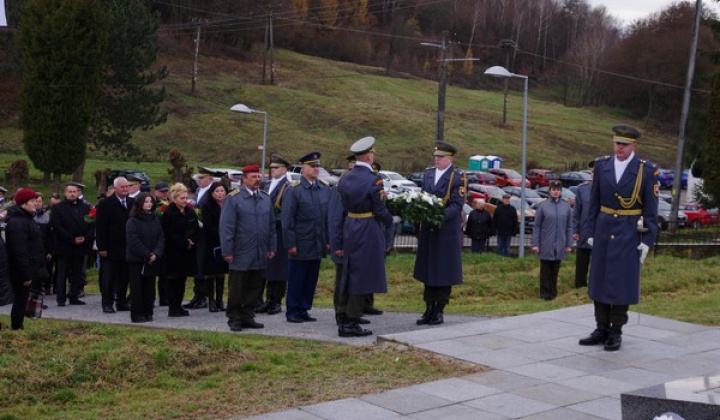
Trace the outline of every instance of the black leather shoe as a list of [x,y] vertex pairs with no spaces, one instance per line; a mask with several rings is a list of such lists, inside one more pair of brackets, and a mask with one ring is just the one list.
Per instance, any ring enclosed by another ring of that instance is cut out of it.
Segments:
[[313,322],[317,321],[317,319],[313,317],[312,317],[308,314],[302,314],[304,315],[300,315],[300,319],[301,318],[306,322]]
[[340,337],[360,337],[372,335],[372,331],[361,328],[358,324],[353,324],[343,323],[338,329],[338,333]]
[[607,351],[616,351],[620,349],[622,341],[622,333],[619,331],[613,331],[611,330],[605,343],[604,350]]
[[431,315],[431,317],[426,324],[431,325],[439,325],[444,323],[444,317],[442,312],[436,312]]
[[168,312],[168,316],[171,317],[178,317],[189,316],[189,312],[186,310],[179,310],[175,311],[171,310]]
[[218,311],[224,312],[225,310],[226,312],[226,308],[222,300],[218,300],[216,301],[216,305],[218,309]]
[[359,318],[355,320],[358,323],[356,324],[365,325],[370,324],[371,322],[370,320],[363,318]]
[[303,323],[306,321],[302,318],[297,316],[287,316],[287,321],[291,323]]
[[168,306],[168,301],[166,300],[160,300],[159,302],[159,306],[161,307],[165,307]]
[[149,322],[148,318],[147,318],[143,316],[137,316],[139,317],[131,318],[132,323],[142,323]]
[[270,315],[272,315],[277,314],[282,312],[282,307],[280,303],[273,303],[267,310],[267,314]]
[[266,313],[271,305],[272,304],[268,301],[266,301],[258,305],[254,308],[254,312],[257,313]]
[[121,312],[122,311],[130,311],[130,306],[127,304],[116,304],[117,311]]
[[231,331],[237,332],[242,331],[242,328],[240,324],[234,323],[233,324],[229,324],[229,327]]
[[84,289],[79,291],[78,298],[84,298],[86,296],[84,290]]
[[64,301],[58,301],[57,304],[59,307],[63,307],[66,306],[66,302]]
[[245,321],[240,324],[242,328],[256,329],[260,329],[264,328],[264,324],[256,322],[254,320],[252,321]]
[[603,344],[607,341],[609,333],[607,329],[603,328],[597,328],[587,337],[583,338],[579,340],[579,345],[585,346],[589,346],[594,345]]
[[432,313],[433,309],[433,305],[426,305],[426,309],[422,316],[416,321],[417,326],[418,325],[424,325],[428,324],[428,323],[431,318]]
[[106,313],[114,313],[116,312],[113,307],[112,305],[103,305],[102,308],[103,312]]
[[208,306],[207,299],[203,298],[199,298],[195,297],[188,303],[184,305],[183,306],[184,309],[202,309],[207,307]]
[[[79,299],[70,299],[69,302],[70,305],[86,305],[86,302],[83,301]],[[64,306],[63,304],[62,306]]]
[[209,300],[208,304],[209,312],[219,312],[219,310],[214,300]]
[[373,307],[369,307],[371,308],[365,308],[362,312],[366,315],[381,315],[385,312],[383,311]]

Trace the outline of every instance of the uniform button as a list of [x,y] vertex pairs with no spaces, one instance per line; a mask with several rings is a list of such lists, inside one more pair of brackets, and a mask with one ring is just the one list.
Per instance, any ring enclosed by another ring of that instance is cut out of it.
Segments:
[[617,193],[615,193],[614,196],[617,197],[620,195]]
[[618,214],[614,214],[614,217],[617,218],[618,216]]
[[613,235],[611,235],[610,238],[612,240],[616,237]]

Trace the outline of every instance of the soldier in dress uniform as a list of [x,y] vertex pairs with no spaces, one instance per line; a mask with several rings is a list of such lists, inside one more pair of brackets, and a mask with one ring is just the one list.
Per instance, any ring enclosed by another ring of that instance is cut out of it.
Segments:
[[588,244],[592,247],[592,259],[590,271],[589,297],[594,301],[594,311],[597,328],[587,337],[580,340],[579,345],[592,345],[603,344],[606,351],[617,351],[621,345],[622,326],[627,323],[629,305],[638,303],[640,291],[640,270],[649,250],[656,238],[658,231],[657,215],[659,191],[658,172],[656,166],[648,161],[639,159],[635,154],[636,144],[641,135],[634,127],[623,125],[613,126],[615,155],[596,158],[594,168],[594,179],[591,191],[587,229]]
[[266,300],[254,310],[259,313],[276,314],[282,311],[281,305],[287,289],[288,271],[288,254],[283,244],[282,235],[281,214],[283,197],[289,185],[287,177],[287,169],[291,165],[282,155],[274,154],[270,157],[270,171],[271,181],[268,188],[268,193],[273,204],[276,220],[277,244],[277,251],[274,257],[268,261],[268,266],[264,273],[266,292]]
[[387,292],[384,257],[385,252],[385,225],[392,223],[393,217],[384,205],[383,182],[374,172],[371,166],[374,160],[374,137],[364,137],[353,144],[350,149],[356,157],[356,164],[353,170],[348,173],[339,181],[337,190],[344,209],[348,213],[343,225],[342,248],[335,251],[336,255],[343,257],[343,272],[340,284],[341,300],[344,304],[344,315],[338,330],[340,336],[345,337],[371,335],[371,331],[362,329],[359,324],[368,294]]
[[437,229],[421,226],[418,239],[418,248],[413,277],[425,284],[423,296],[427,309],[417,321],[418,325],[426,324],[435,325],[444,323],[443,314],[444,308],[449,302],[452,286],[462,284],[462,263],[461,259],[462,241],[462,207],[465,200],[467,182],[464,174],[453,166],[453,161],[457,152],[456,148],[446,142],[437,142],[434,148],[435,167],[426,169],[423,176],[423,191],[442,198],[445,206],[445,219],[441,228]]
[[322,180],[318,180],[321,152],[312,152],[298,159],[303,165],[300,180],[292,183],[283,196],[281,217],[284,247],[288,250],[288,276],[286,310],[286,318],[288,322],[297,323],[317,321],[308,312],[312,307],[319,274],[321,260],[326,257],[329,249],[329,237],[327,227],[327,215],[330,196],[330,189]]

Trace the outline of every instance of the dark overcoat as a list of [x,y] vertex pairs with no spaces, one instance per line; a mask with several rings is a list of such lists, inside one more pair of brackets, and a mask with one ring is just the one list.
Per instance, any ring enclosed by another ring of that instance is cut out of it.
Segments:
[[263,191],[257,191],[257,196],[253,197],[244,186],[239,191],[230,195],[224,203],[219,226],[222,255],[232,255],[233,259],[229,266],[230,270],[238,271],[263,270],[267,268],[268,252],[276,252],[276,226],[274,210],[269,195]]
[[283,197],[289,186],[289,180],[284,177],[276,186],[270,194],[270,198],[275,212],[276,225],[277,250],[274,257],[268,260],[268,266],[264,273],[264,278],[268,281],[277,281],[286,282],[288,278],[288,256],[287,249],[284,245],[282,231],[282,222],[281,217]]
[[462,262],[461,258],[462,244],[462,209],[466,188],[466,180],[462,172],[456,170],[452,164],[435,185],[434,180],[435,168],[429,168],[424,173],[422,190],[444,199],[448,197],[445,203],[445,218],[441,229],[432,229],[425,227],[421,227],[418,240],[418,248],[413,277],[429,286],[449,286],[462,284]]
[[[90,251],[94,237],[95,228],[94,223],[89,223],[85,220],[85,216],[91,211],[91,206],[85,202],[80,200],[71,201],[67,200],[63,200],[53,206],[50,215],[50,225],[53,236],[53,255],[57,257],[77,257],[86,255]],[[74,241],[76,237],[84,237],[85,241],[78,246]]]
[[383,198],[383,181],[367,167],[362,165],[357,165],[349,172],[344,175],[338,184],[337,190],[347,215],[344,222],[343,233],[343,247],[344,261],[341,291],[346,289],[349,294],[353,295],[379,293],[387,293],[387,287],[384,258],[386,245],[385,234],[385,226],[393,223],[393,218],[386,207]]
[[343,230],[347,213],[343,207],[341,198],[338,192],[337,188],[331,188],[331,194],[328,211],[328,229],[330,241],[330,256],[334,263],[339,264],[345,264],[345,258],[337,256],[334,251],[343,250]]
[[[164,274],[169,277],[184,278],[194,275],[197,270],[196,260],[197,244],[197,240],[199,236],[199,221],[194,209],[188,206],[181,212],[175,203],[171,202],[167,207],[161,218],[165,243],[164,255],[162,259],[164,270]],[[188,249],[188,239],[192,240],[196,244]]]
[[219,276],[228,272],[228,265],[224,260],[218,261],[215,255],[214,249],[220,246],[220,240],[219,229],[221,213],[221,207],[212,197],[202,205],[202,210],[201,214],[203,227],[202,231],[203,240],[199,241],[198,252],[202,253],[202,260],[203,274],[206,276]]
[[592,181],[588,181],[578,186],[575,193],[575,201],[573,209],[573,234],[579,234],[579,239],[576,243],[576,247],[582,249],[591,249],[587,242],[592,233],[588,231],[588,218],[590,202],[590,197],[592,185]]
[[10,280],[13,284],[18,285],[31,279],[36,287],[49,277],[46,266],[45,252],[42,240],[42,233],[32,214],[27,212],[19,206],[15,206],[8,209],[7,224],[5,234],[8,259],[8,272]]
[[548,261],[558,261],[565,260],[566,256],[565,248],[572,247],[572,210],[567,202],[559,198],[557,199],[549,198],[538,204],[533,229],[531,241],[531,247],[539,247],[538,259]]
[[156,255],[157,259],[155,263],[159,265],[164,252],[165,241],[162,227],[159,217],[153,213],[144,213],[129,218],[126,224],[126,259],[128,263],[144,263],[148,261],[151,253]]
[[312,185],[303,176],[300,181],[292,183],[284,194],[281,213],[284,246],[288,249],[297,247],[297,254],[289,255],[289,259],[302,260],[319,260],[326,257],[329,244],[329,238],[327,226],[327,215],[330,198],[330,188],[321,182],[317,181]]
[[5,242],[0,235],[0,306],[1,306],[13,303],[13,292],[9,277],[8,260]]
[[114,261],[120,261],[124,262],[126,257],[126,224],[132,204],[132,199],[126,197],[127,209],[122,205],[117,195],[113,194],[99,202],[96,207],[96,219],[95,223],[96,233],[96,244],[98,251],[108,251],[107,259]]
[[[610,155],[595,160],[595,174],[591,192],[588,220],[588,229],[592,234],[593,240],[589,290],[589,296],[592,300],[613,305],[627,305],[639,303],[641,265],[639,261],[640,251],[636,250],[641,241],[651,248],[654,243],[658,232],[657,214],[659,187],[655,164],[633,157],[622,175],[620,182],[616,182],[614,160]],[[620,205],[618,196],[624,198],[631,198],[640,173],[642,177],[638,193],[638,198],[630,208],[641,212],[647,232],[640,234],[637,228],[640,215],[627,215],[611,214],[601,211],[601,207],[614,210],[627,210]]]

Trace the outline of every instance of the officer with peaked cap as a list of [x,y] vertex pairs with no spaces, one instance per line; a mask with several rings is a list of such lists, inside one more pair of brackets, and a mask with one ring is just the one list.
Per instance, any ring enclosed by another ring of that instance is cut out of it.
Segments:
[[287,170],[291,164],[282,155],[274,154],[270,156],[270,174],[271,180],[269,184],[268,191],[274,209],[276,221],[277,251],[274,257],[268,261],[268,266],[264,273],[264,279],[266,283],[266,299],[254,310],[259,313],[277,314],[282,311],[281,305],[287,289],[288,269],[288,253],[283,244],[281,214],[283,197],[288,187]]
[[640,291],[640,272],[649,249],[655,241],[658,231],[657,215],[659,188],[657,168],[651,162],[639,159],[635,154],[636,144],[641,135],[636,128],[626,125],[613,126],[614,155],[596,158],[594,168],[594,179],[591,191],[587,229],[588,243],[592,248],[592,263],[590,269],[589,297],[594,301],[594,311],[597,328],[587,337],[580,340],[579,345],[592,345],[603,344],[606,351],[617,351],[621,345],[622,326],[627,323],[629,305],[638,303]]
[[317,321],[308,312],[312,307],[319,274],[321,260],[326,257],[329,246],[329,239],[327,227],[327,215],[330,193],[328,186],[318,180],[321,153],[316,151],[303,156],[299,160],[303,165],[300,180],[292,183],[283,196],[281,213],[283,242],[289,254],[286,311],[287,322],[296,323]]
[[413,277],[425,284],[423,297],[426,304],[426,310],[417,321],[418,325],[426,324],[435,325],[444,323],[443,314],[444,308],[449,302],[452,286],[462,284],[462,263],[461,259],[462,235],[461,223],[462,219],[462,208],[465,198],[467,181],[463,173],[454,167],[453,162],[457,152],[456,148],[446,142],[436,142],[434,150],[435,167],[426,169],[423,176],[423,191],[441,198],[445,207],[445,219],[440,229],[432,229],[426,226],[421,226],[418,241],[418,248]]

